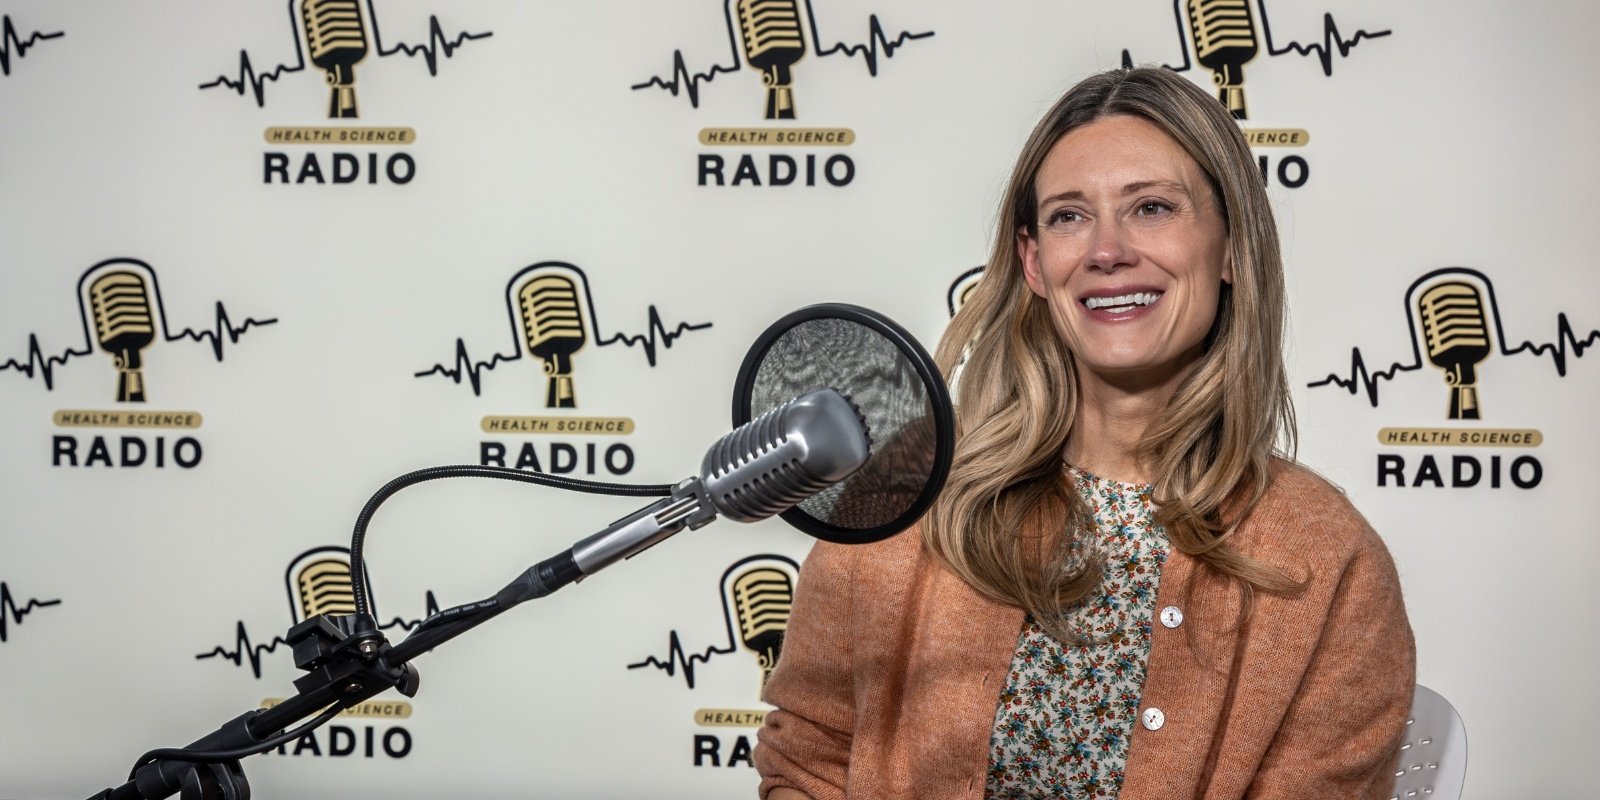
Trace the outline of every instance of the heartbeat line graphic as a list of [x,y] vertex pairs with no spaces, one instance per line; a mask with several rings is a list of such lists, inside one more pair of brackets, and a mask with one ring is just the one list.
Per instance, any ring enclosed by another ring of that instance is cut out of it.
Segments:
[[1413,355],[1410,363],[1395,362],[1385,369],[1369,370],[1359,347],[1352,347],[1351,364],[1347,377],[1334,372],[1322,379],[1306,384],[1309,389],[1332,385],[1340,387],[1353,396],[1364,392],[1372,408],[1378,407],[1380,382],[1394,380],[1398,373],[1420,370],[1423,364],[1420,348],[1417,343],[1417,324],[1411,308],[1411,299],[1420,286],[1435,278],[1456,275],[1470,276],[1479,280],[1487,293],[1488,305],[1482,311],[1486,318],[1484,322],[1493,324],[1499,351],[1504,356],[1524,355],[1548,356],[1559,377],[1566,377],[1569,358],[1581,358],[1586,350],[1600,341],[1600,329],[1591,330],[1580,339],[1564,311],[1557,314],[1556,337],[1553,342],[1537,342],[1526,340],[1515,346],[1507,346],[1494,288],[1487,276],[1476,270],[1456,267],[1432,271],[1413,282],[1406,292],[1406,307],[1411,334]]
[[[276,636],[262,644],[253,643],[244,622],[240,620],[236,624],[234,647],[230,649],[225,645],[220,645],[207,652],[194,655],[197,660],[220,658],[230,661],[236,666],[241,667],[248,661],[252,672],[258,680],[262,677],[261,665],[265,655],[274,652],[279,646],[289,644],[282,636]],[[433,592],[428,590],[425,597],[426,610],[423,618],[415,619],[396,617],[389,622],[380,625],[380,629],[389,630],[398,627],[408,631],[414,630],[427,617],[437,613],[440,609]]]
[[841,53],[849,56],[862,58],[871,76],[876,77],[878,73],[878,60],[881,54],[884,59],[892,58],[896,50],[911,41],[933,37],[934,31],[915,33],[902,30],[892,39],[886,35],[876,14],[869,14],[869,30],[868,41],[863,44],[847,44],[841,41],[825,48],[821,45],[822,38],[818,30],[813,5],[808,2],[806,6],[813,41],[816,45],[819,58]]
[[440,373],[450,378],[458,385],[465,379],[469,381],[475,396],[481,396],[482,380],[482,372],[493,369],[501,363],[519,360],[521,356],[520,351],[512,355],[495,353],[488,361],[476,361],[470,356],[462,339],[457,337],[456,344],[455,368],[447,367],[442,364],[436,364],[430,369],[414,373],[414,377],[421,378]]
[[[1368,31],[1359,29],[1348,39],[1343,39],[1330,11],[1324,14],[1324,42],[1305,45],[1293,40],[1281,47],[1275,46],[1264,0],[1258,0],[1257,7],[1268,56],[1279,56],[1293,51],[1303,56],[1317,53],[1325,76],[1332,77],[1333,55],[1336,50],[1340,57],[1348,57],[1351,50],[1364,39],[1373,39],[1392,35],[1392,30]],[[1178,72],[1188,71],[1193,67],[1189,47],[1189,40],[1185,18],[1182,8],[1183,0],[1173,0],[1174,20],[1183,60],[1181,65],[1163,64],[1165,68]],[[1122,65],[1130,68],[1135,62],[1129,51],[1125,48],[1122,52]]]
[[93,350],[87,348],[82,350],[68,349],[58,356],[45,356],[39,346],[36,334],[29,333],[29,350],[26,364],[10,358],[0,365],[0,371],[11,370],[21,371],[30,378],[42,377],[48,390],[53,390],[53,371],[55,367],[63,365],[72,358],[90,355]]
[[191,328],[186,328],[174,335],[166,337],[167,341],[175,341],[181,339],[189,339],[196,342],[209,341],[216,361],[223,362],[223,339],[226,338],[229,344],[236,344],[241,336],[254,326],[266,326],[278,323],[277,318],[258,319],[246,318],[237,326],[233,325],[222,302],[218,301],[215,306],[215,324],[211,330],[197,331]]
[[209,652],[196,654],[195,658],[199,660],[220,657],[233,662],[237,666],[244,666],[245,660],[249,661],[252,672],[258,680],[262,676],[261,665],[264,655],[273,652],[279,645],[287,645],[287,641],[280,636],[275,636],[265,644],[253,644],[243,621],[239,620],[236,625],[235,649],[230,650],[221,644]]
[[8,585],[4,581],[0,581],[0,644],[8,640],[8,624],[20,625],[25,617],[40,608],[58,605],[63,601],[59,599],[43,600],[35,598],[31,598],[19,606],[13,596]]
[[1274,45],[1264,1],[1260,6],[1263,33],[1269,55],[1276,56],[1292,52],[1305,56],[1316,53],[1325,76],[1331,77],[1333,69],[1333,56],[1335,49],[1340,57],[1348,57],[1351,50],[1364,39],[1372,39],[1389,36],[1393,31],[1385,30],[1370,32],[1358,29],[1349,40],[1342,38],[1331,13],[1324,13],[1324,41],[1303,46],[1298,41],[1291,41],[1281,48]]
[[1555,342],[1536,344],[1528,340],[1516,347],[1504,351],[1508,356],[1530,351],[1533,355],[1549,355],[1559,376],[1565,377],[1567,369],[1567,359],[1569,355],[1576,358],[1582,356],[1584,351],[1600,340],[1600,329],[1592,330],[1582,340],[1578,339],[1565,313],[1559,313],[1557,321],[1557,338]]
[[454,51],[467,42],[491,37],[493,32],[471,33],[462,31],[452,40],[447,38],[436,15],[430,15],[430,32],[428,44],[412,45],[401,42],[390,48],[384,47],[376,15],[369,0],[369,17],[372,21],[374,39],[379,56],[384,57],[400,53],[413,57],[419,54],[423,55],[431,77],[437,75],[439,57],[449,58],[453,57]]
[[64,37],[64,32],[60,31],[47,33],[33,30],[25,39],[18,36],[9,15],[0,16],[0,73],[10,76],[12,55],[19,59],[25,57],[28,50],[40,42]]
[[[241,50],[237,78],[219,75],[213,80],[198,86],[202,90],[225,86],[243,98],[249,89],[258,107],[265,106],[265,87],[268,82],[276,82],[282,75],[301,71],[307,68],[299,24],[296,18],[295,0],[290,0],[287,5],[289,20],[289,29],[294,41],[296,56],[293,64],[281,63],[268,70],[258,73],[253,66],[247,51]],[[467,42],[492,37],[491,30],[478,33],[460,32],[452,39],[445,34],[436,15],[430,15],[430,35],[427,43],[414,45],[401,41],[390,47],[385,47],[381,36],[378,16],[371,0],[367,0],[367,17],[371,24],[374,44],[379,58],[402,54],[408,57],[422,55],[431,77],[437,76],[439,59],[453,57],[455,51]]]
[[1330,374],[1324,379],[1306,384],[1310,388],[1317,388],[1332,384],[1345,389],[1354,396],[1364,389],[1372,407],[1377,408],[1379,382],[1393,379],[1397,373],[1413,371],[1420,369],[1420,362],[1407,365],[1396,363],[1384,370],[1368,371],[1359,348],[1352,348],[1351,357],[1351,366],[1348,378],[1342,378],[1335,374]]
[[[645,332],[637,334],[622,332],[602,334],[591,291],[585,274],[576,266],[562,262],[542,262],[519,272],[512,279],[507,293],[524,274],[537,269],[556,267],[576,273],[582,288],[589,321],[596,332],[596,346],[604,347],[620,343],[630,347],[641,346],[650,367],[658,366],[658,348],[670,349],[675,341],[687,333],[712,328],[712,322],[694,323],[682,322],[670,326],[662,320],[659,310],[653,303],[648,308],[648,318]],[[520,324],[517,309],[513,306],[509,308],[512,333],[512,353],[494,353],[486,360],[476,360],[469,352],[462,338],[457,337],[453,367],[438,362],[427,369],[412,373],[416,379],[442,374],[458,385],[465,381],[470,385],[475,396],[481,396],[484,372],[495,369],[499,364],[520,360],[523,356],[523,343],[519,340]]]
[[[646,334],[632,335],[620,332],[608,337],[601,337],[596,344],[606,346],[620,342],[630,347],[642,345],[649,365],[655,367],[657,362],[657,346],[670,348],[673,342],[686,333],[711,328],[713,323],[680,323],[669,331],[661,319],[656,306],[652,304],[648,310],[648,322]],[[591,319],[595,318],[591,307]]]
[[729,643],[725,646],[709,646],[701,653],[688,653],[683,649],[676,629],[670,632],[667,659],[663,661],[653,656],[647,657],[642,661],[626,665],[631,670],[650,666],[663,671],[669,676],[676,676],[681,668],[688,689],[693,689],[695,685],[694,670],[696,664],[708,662],[713,656],[733,653],[737,649],[733,639],[731,625],[729,631]]
[[100,262],[85,272],[79,282],[78,291],[82,322],[83,346],[66,348],[58,355],[46,355],[35,333],[29,333],[28,353],[25,361],[12,358],[0,363],[0,372],[11,370],[22,372],[31,379],[42,378],[48,391],[53,389],[54,370],[74,358],[93,355],[94,344],[90,331],[90,313],[83,306],[84,285],[92,274],[107,266],[126,264],[140,267],[149,277],[149,289],[163,334],[163,341],[170,342],[185,340],[208,343],[218,363],[224,361],[224,340],[233,345],[252,327],[272,325],[279,321],[275,318],[258,319],[248,316],[235,326],[221,300],[215,304],[215,324],[208,330],[183,329],[171,334],[155,271],[146,262],[129,258],[116,258]]
[[[702,72],[693,72],[687,66],[681,50],[674,49],[674,62],[670,77],[655,76],[629,87],[635,91],[652,87],[668,91],[675,97],[682,93],[687,95],[692,107],[698,108],[700,83],[710,83],[718,74],[736,73],[742,70],[739,37],[730,4],[725,3],[724,12],[731,64],[714,64]],[[816,48],[818,57],[826,57],[842,53],[849,56],[862,58],[871,76],[877,77],[880,57],[888,60],[894,56],[895,51],[909,42],[934,36],[933,30],[917,33],[901,31],[892,37],[887,35],[876,14],[870,14],[868,42],[853,44],[838,41],[826,47],[822,46],[814,11],[808,1],[806,7],[812,41]]]
[[738,41],[730,3],[724,3],[724,13],[729,42],[731,64],[714,64],[704,72],[693,73],[687,68],[681,50],[675,49],[673,70],[670,78],[655,76],[643,82],[631,85],[631,91],[654,87],[670,91],[675,98],[682,91],[686,93],[692,107],[698,108],[700,82],[710,82],[719,74],[737,73],[742,69]]

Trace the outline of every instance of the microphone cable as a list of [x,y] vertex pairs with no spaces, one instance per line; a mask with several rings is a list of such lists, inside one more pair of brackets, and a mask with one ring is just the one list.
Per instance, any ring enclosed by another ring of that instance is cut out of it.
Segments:
[[[381,504],[403,489],[421,483],[439,479],[465,477],[507,480],[594,494],[628,497],[665,497],[671,494],[673,484],[620,484],[554,476],[511,468],[482,465],[452,465],[423,468],[394,478],[373,494],[359,514],[353,530],[350,551],[350,569],[357,625],[376,627],[376,623],[370,612],[363,556],[365,534],[373,516]],[[428,619],[438,619],[446,611]],[[455,612],[462,607],[449,610]]]

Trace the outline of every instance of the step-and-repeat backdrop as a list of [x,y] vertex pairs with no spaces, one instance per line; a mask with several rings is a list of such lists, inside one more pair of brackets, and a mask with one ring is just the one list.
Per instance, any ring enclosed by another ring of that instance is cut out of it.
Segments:
[[[1456,702],[1471,734],[1467,797],[1585,796],[1590,792],[1600,646],[1594,398],[1600,391],[1600,298],[1595,34],[1600,12],[1580,0],[1528,4],[1354,0],[1035,0],[983,4],[902,0],[700,0],[563,3],[341,0],[133,3],[0,0],[0,796],[72,798],[121,782],[139,752],[184,743],[245,710],[292,695],[297,670],[281,637],[295,621],[349,602],[349,529],[366,498],[392,476],[433,463],[493,464],[582,478],[664,484],[694,474],[704,448],[729,427],[729,394],[742,353],[770,322],[804,304],[841,300],[880,309],[932,346],[986,256],[998,194],[1025,132],[1061,91],[1089,72],[1127,62],[1164,64],[1204,86],[1242,91],[1244,127],[1280,217],[1292,304],[1291,366],[1305,461],[1344,486],[1395,552],[1419,644],[1419,679]],[[381,697],[244,766],[258,796],[741,797],[751,794],[764,639],[738,626],[741,580],[789,586],[810,540],[776,521],[749,526],[725,522],[677,538],[549,599],[523,606],[420,660],[422,692]],[[394,640],[434,609],[476,599],[640,504],[489,481],[444,481],[403,491],[375,516],[366,548],[378,616]],[[1434,312],[1449,305],[1482,321],[1487,340],[1454,339]],[[1247,14],[1249,31],[1220,46],[1203,32],[1222,14]],[[579,309],[576,325],[547,312],[563,302]]]

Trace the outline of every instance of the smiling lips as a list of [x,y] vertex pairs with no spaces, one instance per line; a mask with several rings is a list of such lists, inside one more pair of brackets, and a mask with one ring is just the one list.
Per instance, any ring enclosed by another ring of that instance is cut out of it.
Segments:
[[1093,315],[1117,317],[1150,306],[1162,297],[1162,292],[1143,291],[1106,296],[1085,297],[1081,302],[1091,312],[1098,312]]

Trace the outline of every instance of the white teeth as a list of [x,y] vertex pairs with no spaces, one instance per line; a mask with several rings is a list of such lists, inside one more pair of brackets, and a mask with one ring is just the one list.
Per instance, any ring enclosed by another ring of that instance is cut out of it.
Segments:
[[1091,297],[1084,300],[1085,305],[1090,311],[1102,308],[1118,308],[1149,305],[1162,295],[1158,292],[1143,292],[1111,297]]

